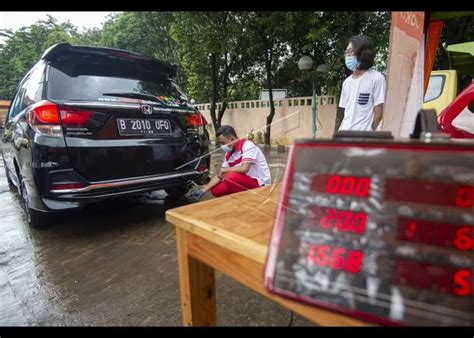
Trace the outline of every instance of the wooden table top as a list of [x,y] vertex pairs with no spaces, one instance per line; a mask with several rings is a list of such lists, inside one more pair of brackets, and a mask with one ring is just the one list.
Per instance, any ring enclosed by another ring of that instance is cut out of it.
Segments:
[[[269,244],[275,215],[280,196],[280,185],[276,184],[265,187],[246,191],[222,197],[171,209],[166,212],[166,219],[176,226],[256,262],[261,266],[265,264]],[[309,305],[292,301],[271,293],[263,287],[263,267],[258,267],[256,275],[261,276],[262,282],[252,286],[258,292],[318,324],[336,326],[344,325],[357,326],[365,326],[369,324],[359,320]]]
[[171,209],[166,212],[166,219],[175,225],[217,244],[232,250],[260,263],[264,264],[266,259],[272,229],[275,215],[280,196],[280,184],[276,184],[222,197]]

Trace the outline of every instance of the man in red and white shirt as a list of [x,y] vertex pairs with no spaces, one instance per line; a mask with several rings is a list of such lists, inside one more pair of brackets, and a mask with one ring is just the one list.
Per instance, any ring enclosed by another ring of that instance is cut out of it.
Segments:
[[258,146],[250,141],[238,138],[233,127],[225,125],[219,128],[216,134],[218,141],[225,152],[225,159],[220,170],[219,174],[212,178],[209,183],[202,188],[195,191],[191,194],[195,199],[201,199],[203,195],[209,191],[216,197],[224,196],[230,194],[271,184],[271,177],[268,165],[264,155]]

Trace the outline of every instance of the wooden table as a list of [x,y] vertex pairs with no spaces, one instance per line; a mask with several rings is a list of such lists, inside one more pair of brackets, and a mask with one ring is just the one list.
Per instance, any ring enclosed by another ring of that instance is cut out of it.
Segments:
[[280,186],[274,185],[167,210],[165,219],[176,226],[177,252],[179,271],[182,318],[184,325],[203,326],[216,325],[215,268],[253,290],[319,325],[342,326],[346,325],[363,326],[370,324],[352,318],[292,301],[268,292],[263,283],[263,272],[275,213],[279,198]]

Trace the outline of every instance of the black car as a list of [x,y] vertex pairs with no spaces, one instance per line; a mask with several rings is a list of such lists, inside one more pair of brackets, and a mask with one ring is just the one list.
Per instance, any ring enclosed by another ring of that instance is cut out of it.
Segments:
[[49,48],[21,81],[9,108],[2,140],[2,149],[8,183],[11,187],[16,186],[24,202],[30,225],[37,226],[46,223],[50,213],[81,207],[90,203],[121,196],[163,189],[171,196],[185,195],[192,181],[202,184],[208,181],[210,158],[208,154],[209,138],[204,117],[188,101],[174,81],[177,71],[176,66],[139,54],[116,49],[75,46],[68,44],[59,44]]

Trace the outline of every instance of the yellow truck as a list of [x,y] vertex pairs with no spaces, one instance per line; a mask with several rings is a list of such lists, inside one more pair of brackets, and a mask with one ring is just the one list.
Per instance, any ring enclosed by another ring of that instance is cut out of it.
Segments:
[[438,115],[452,102],[463,88],[458,88],[458,73],[467,74],[471,76],[471,80],[474,76],[474,42],[463,43],[447,46],[451,65],[450,70],[440,70],[432,71],[430,77],[424,100],[423,109],[434,109]]
[[458,79],[456,70],[441,70],[437,71],[432,71],[430,77],[427,90],[424,99],[423,109],[433,109],[437,112],[438,116],[444,108],[448,106],[453,101],[457,95],[458,87]]

